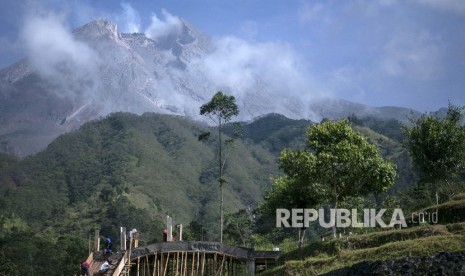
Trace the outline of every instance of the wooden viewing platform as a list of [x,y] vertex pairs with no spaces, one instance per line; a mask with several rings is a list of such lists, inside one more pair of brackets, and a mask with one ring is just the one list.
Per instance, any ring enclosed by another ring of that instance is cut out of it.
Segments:
[[[208,275],[255,275],[256,265],[265,266],[274,264],[280,252],[268,251],[258,251],[256,252],[252,249],[227,245],[217,242],[189,241],[176,241],[174,242],[165,242],[142,246],[127,251],[122,254],[119,259],[113,261],[110,271],[101,275],[126,276],[134,275],[141,276],[160,276],[177,275],[181,276]],[[94,273],[97,271],[93,268],[90,275],[100,275]],[[93,264],[92,267],[98,267]]]
[[[114,276],[169,276],[225,275],[229,276],[238,275],[255,275],[257,264],[261,270],[271,264],[275,263],[280,251],[256,251],[250,248],[227,245],[219,242],[197,241],[171,241],[139,246],[137,230],[126,239],[126,228],[120,227],[120,252],[109,256],[104,256],[99,247],[100,241],[99,229],[95,231],[94,252],[90,254],[87,261],[90,265],[89,276],[99,275]],[[110,260],[110,270],[102,274],[98,274],[99,268],[105,260]]]

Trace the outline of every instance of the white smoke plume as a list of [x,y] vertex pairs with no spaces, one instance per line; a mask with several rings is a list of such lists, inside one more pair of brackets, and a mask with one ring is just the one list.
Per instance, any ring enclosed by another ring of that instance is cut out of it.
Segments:
[[[304,77],[307,70],[304,65],[294,51],[288,45],[281,43],[250,43],[235,37],[225,37],[216,41],[215,46],[216,50],[200,62],[203,69],[211,81],[219,86],[226,86],[232,88],[240,95],[255,88],[259,79],[264,82],[271,92],[279,94],[283,93],[303,96],[305,90],[313,86],[308,78]],[[312,91],[314,96],[316,91]]]
[[26,18],[21,36],[27,51],[28,60],[32,68],[44,79],[59,86],[56,92],[63,96],[71,96],[73,99],[81,97],[95,88],[96,79],[94,77],[97,70],[99,60],[98,56],[90,47],[74,38],[70,30],[65,26],[63,18],[59,15],[50,13],[46,15],[37,15]]
[[182,23],[179,17],[173,15],[163,9],[162,12],[163,17],[161,20],[156,14],[152,14],[151,23],[145,30],[146,36],[155,40],[159,40],[169,36],[178,35],[182,29]]
[[117,15],[116,18],[117,18],[117,22],[123,22],[122,26],[120,26],[120,30],[123,32],[130,33],[135,33],[140,32],[141,28],[141,25],[139,13],[128,3],[124,2],[120,4],[123,10],[121,15]]

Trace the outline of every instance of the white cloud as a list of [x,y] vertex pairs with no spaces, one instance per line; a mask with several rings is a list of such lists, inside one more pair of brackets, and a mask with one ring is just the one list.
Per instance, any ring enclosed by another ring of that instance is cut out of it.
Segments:
[[306,67],[302,62],[302,58],[295,53],[289,45],[282,43],[250,43],[235,37],[228,36],[218,39],[215,44],[215,51],[200,61],[200,68],[215,85],[219,87],[227,87],[231,89],[235,95],[241,97],[246,93],[251,92],[261,86],[268,92],[270,97],[282,95],[291,96],[298,96],[301,98],[310,98],[319,96],[319,91],[313,81]]
[[401,76],[419,80],[431,80],[437,77],[441,70],[440,62],[440,47],[438,47],[439,40],[435,39],[427,32],[423,32],[416,35],[409,33],[398,34],[391,39],[385,47],[384,57],[381,61],[381,69],[390,76],[398,77]]
[[141,28],[140,17],[138,12],[128,3],[124,2],[120,4],[123,10],[122,14],[117,16],[117,21],[123,24],[119,26],[119,27],[122,32],[133,33],[140,32]]
[[147,36],[155,40],[161,39],[170,35],[174,34],[178,34],[182,29],[182,23],[179,17],[172,15],[164,9],[162,10],[163,20],[159,19],[156,14],[153,14],[151,20],[151,24],[146,28],[145,33]]
[[96,81],[94,76],[97,69],[98,61],[98,57],[92,49],[85,44],[75,39],[70,31],[65,26],[64,21],[61,16],[51,13],[47,14],[35,15],[26,18],[21,35],[22,40],[24,43],[30,65],[44,78],[60,86],[59,92],[68,96],[76,97],[94,87]]

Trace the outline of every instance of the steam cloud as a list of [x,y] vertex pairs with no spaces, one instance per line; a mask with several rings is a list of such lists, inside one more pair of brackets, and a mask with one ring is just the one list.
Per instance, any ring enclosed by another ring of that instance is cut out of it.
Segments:
[[61,17],[55,14],[49,14],[45,16],[38,15],[26,19],[21,35],[28,53],[28,60],[33,69],[43,78],[59,87],[56,91],[60,96],[67,96],[74,100],[81,99],[85,96],[84,94],[92,92],[95,88],[96,81],[95,77],[99,60],[98,56],[90,47],[74,38],[72,34],[65,26]]
[[140,17],[138,13],[130,4],[124,2],[120,4],[123,10],[123,12],[121,15],[117,15],[117,21],[121,21],[124,22],[123,27],[122,25],[121,31],[129,33],[134,33],[139,32],[141,27],[139,26],[141,25],[140,21]]
[[239,97],[257,87],[257,79],[261,79],[267,86],[269,92],[280,94],[285,91],[288,94],[301,94],[305,87],[311,87],[310,81],[304,77],[305,67],[301,64],[300,60],[288,45],[279,43],[259,43],[253,44],[235,37],[226,37],[218,40],[215,44],[216,50],[201,61],[201,67],[211,81],[219,86],[225,86],[233,88]]
[[156,14],[152,14],[151,23],[145,30],[145,34],[150,38],[155,40],[159,40],[169,36],[176,35],[180,32],[182,27],[182,23],[179,17],[171,15],[170,13],[165,10],[162,10],[162,13],[164,20],[158,18]]

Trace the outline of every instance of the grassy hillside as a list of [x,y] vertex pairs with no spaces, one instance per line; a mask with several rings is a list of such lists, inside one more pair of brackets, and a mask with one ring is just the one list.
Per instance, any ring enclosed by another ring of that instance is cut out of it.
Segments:
[[462,250],[465,248],[465,238],[463,231],[465,227],[464,223],[447,226],[442,225],[432,226],[422,226],[409,229],[377,232],[364,235],[356,235],[340,240],[333,240],[326,242],[320,242],[312,244],[299,250],[288,253],[281,257],[281,265],[261,275],[317,275],[350,266],[362,262],[369,262],[389,260],[410,256],[428,256],[443,252],[448,252]]
[[451,252],[465,249],[465,216],[452,216],[451,208],[454,213],[463,214],[464,210],[464,193],[449,201],[438,206],[432,206],[424,210],[438,210],[439,224],[424,225],[401,229],[382,230],[365,234],[357,234],[336,239],[312,243],[299,250],[290,251],[282,255],[279,260],[279,266],[260,275],[317,275],[326,273],[363,262],[370,262],[390,260],[413,256],[429,256],[443,252]]

